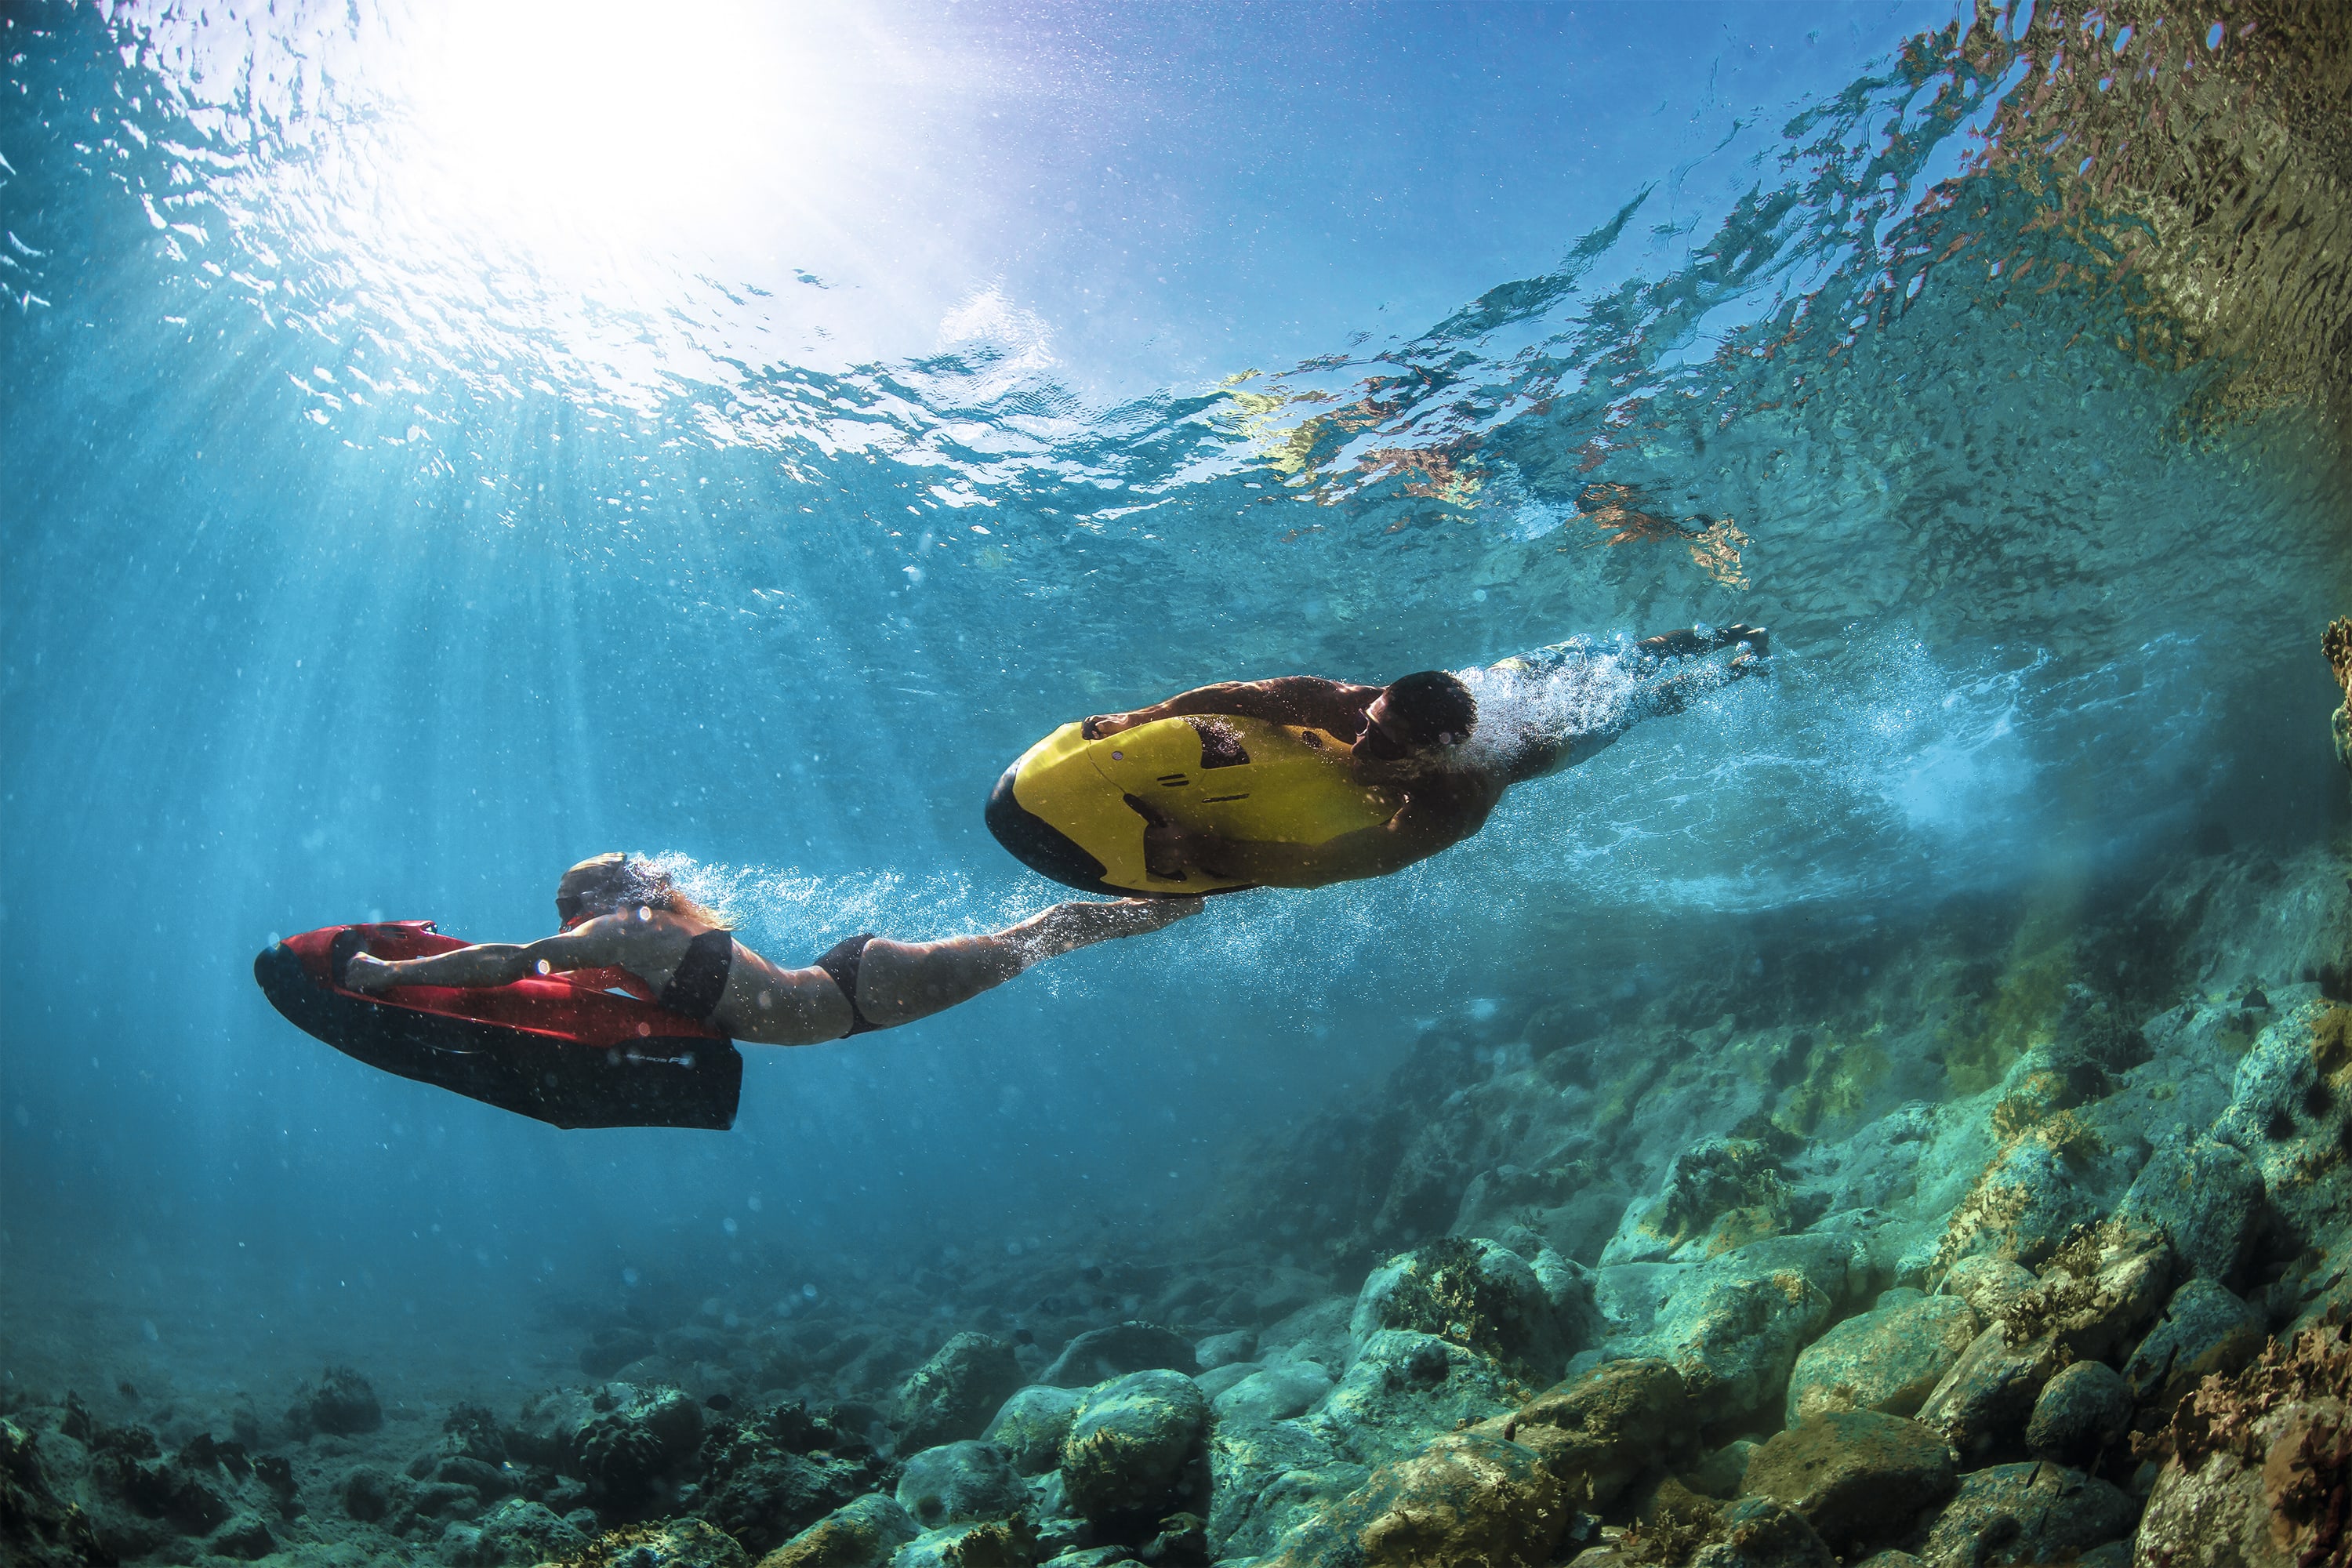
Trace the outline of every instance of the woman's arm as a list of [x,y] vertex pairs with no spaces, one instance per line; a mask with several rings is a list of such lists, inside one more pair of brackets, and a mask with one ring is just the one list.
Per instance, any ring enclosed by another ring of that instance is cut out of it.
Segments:
[[1321,728],[1347,739],[1360,731],[1363,710],[1380,693],[1382,688],[1352,685],[1313,677],[1293,676],[1258,681],[1217,683],[1186,691],[1158,704],[1124,713],[1095,716],[1084,721],[1088,739],[1104,738],[1150,721],[1182,716],[1228,714],[1264,721]]
[[570,931],[527,944],[480,943],[415,960],[382,961],[362,952],[350,960],[343,984],[350,989],[370,994],[400,985],[428,985],[464,988],[488,988],[510,984],[536,973],[551,973],[617,963],[625,928],[619,919],[609,916],[588,921]]

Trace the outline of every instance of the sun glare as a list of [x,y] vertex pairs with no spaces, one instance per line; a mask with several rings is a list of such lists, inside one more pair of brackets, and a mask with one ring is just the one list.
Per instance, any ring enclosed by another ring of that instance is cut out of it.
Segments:
[[826,184],[841,162],[840,103],[820,117],[804,111],[812,99],[839,97],[842,72],[827,73],[843,38],[831,12],[710,0],[663,9],[657,21],[641,5],[618,0],[455,0],[421,23],[405,96],[434,189],[420,197],[465,206],[544,253],[584,237],[672,251],[721,250],[746,223],[764,222],[783,185],[805,194]]

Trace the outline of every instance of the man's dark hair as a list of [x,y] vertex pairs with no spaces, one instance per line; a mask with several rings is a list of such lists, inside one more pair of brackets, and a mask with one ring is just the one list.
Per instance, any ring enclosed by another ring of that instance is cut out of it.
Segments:
[[1475,697],[1457,677],[1445,671],[1431,670],[1408,674],[1387,686],[1388,710],[1407,731],[1413,744],[1457,744],[1466,740],[1475,721],[1477,709]]

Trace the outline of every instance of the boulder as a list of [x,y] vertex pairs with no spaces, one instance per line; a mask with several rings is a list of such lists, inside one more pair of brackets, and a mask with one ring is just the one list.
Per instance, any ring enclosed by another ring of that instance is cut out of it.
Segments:
[[2046,1339],[2011,1347],[1999,1322],[1980,1333],[1923,1403],[1916,1418],[1941,1433],[1967,1464],[2021,1447],[2024,1426],[2041,1393],[2059,1367],[2058,1354]]
[[967,1440],[929,1448],[907,1459],[896,1489],[897,1502],[926,1531],[957,1524],[1009,1518],[1023,1511],[1030,1502],[1030,1493],[1003,1451],[985,1443]]
[[2189,1141],[2175,1137],[2159,1143],[2139,1173],[2115,1215],[2123,1224],[2157,1230],[2166,1237],[2184,1273],[2225,1282],[2235,1276],[2263,1223],[2267,1205],[2261,1173],[2242,1151],[2206,1136]]
[[2270,1208],[2297,1242],[2311,1246],[2338,1233],[2352,1206],[2352,1162],[2343,1157],[2352,1117],[2352,1005],[2315,999],[2287,1010],[2260,1033],[2235,1068],[2231,1105],[2216,1126],[2216,1136],[2250,1156],[2262,1178]]
[[1574,1506],[1597,1512],[1613,1504],[1638,1476],[1654,1465],[1672,1462],[1687,1440],[1691,1423],[1687,1393],[1681,1374],[1671,1363],[1653,1357],[1608,1363],[1549,1389],[1496,1425],[1498,1436],[1534,1449],[1563,1488],[1565,1499]]
[[369,1380],[349,1366],[329,1365],[316,1384],[301,1384],[287,1414],[288,1424],[299,1435],[318,1432],[344,1436],[380,1430],[383,1420],[380,1404]]
[[1029,1476],[1054,1469],[1059,1463],[1061,1444],[1085,1395],[1083,1392],[1040,1384],[1019,1389],[1005,1400],[982,1434],[982,1439],[1003,1451],[1017,1472]]
[[1083,1388],[1130,1373],[1163,1369],[1191,1375],[1201,1370],[1192,1343],[1171,1329],[1138,1321],[1087,1331],[1073,1339],[1036,1381],[1052,1386]]
[[2123,1374],[2141,1402],[2167,1411],[2210,1373],[2233,1374],[2259,1353],[2268,1337],[2263,1315],[2211,1278],[2200,1276],[2188,1280],[2167,1302],[2160,1320],[2130,1355]]
[[1337,1501],[1363,1484],[1370,1473],[1324,1434],[1299,1421],[1287,1420],[1259,1426],[1219,1421],[1208,1444],[1212,1494],[1207,1536],[1218,1561],[1260,1555],[1308,1515]]
[[577,1429],[572,1447],[573,1464],[567,1468],[589,1483],[593,1496],[607,1506],[630,1506],[651,1491],[659,1479],[697,1450],[703,1432],[703,1407],[674,1387],[632,1389],[627,1398],[615,1398],[610,1408],[600,1409]]
[[1415,1455],[1381,1466],[1344,1500],[1300,1522],[1258,1568],[1419,1568],[1437,1564],[1479,1565],[1483,1568],[1539,1568],[1549,1562],[1570,1520],[1559,1483],[1531,1450],[1487,1434],[1460,1433],[1441,1437]]
[[257,1513],[247,1511],[235,1514],[216,1530],[206,1543],[206,1550],[216,1555],[239,1561],[253,1561],[268,1555],[277,1549],[277,1542],[265,1520]]
[[1818,1412],[1854,1408],[1901,1416],[1912,1415],[1975,1338],[1979,1326],[1976,1312],[1956,1296],[1931,1296],[1895,1302],[1834,1325],[1799,1354],[1790,1374],[1784,1417],[1791,1426]]
[[[77,1568],[114,1560],[112,1555],[100,1542],[89,1519],[70,1498],[71,1485],[50,1463],[61,1443],[45,1443],[43,1435],[12,1419],[0,1418],[0,1558],[27,1568]],[[78,1440],[59,1434],[64,1444],[77,1444]]]
[[897,1395],[895,1414],[901,1452],[915,1452],[943,1444],[979,1436],[1003,1402],[1025,1381],[1012,1344],[985,1334],[967,1331],[956,1334],[903,1382]]
[[1792,1196],[1779,1162],[1763,1142],[1749,1137],[1706,1137],[1680,1152],[1670,1164],[1658,1198],[1647,1207],[1629,1206],[1616,1233],[1602,1249],[1601,1265],[1696,1259],[1719,1254],[1755,1237],[1791,1228]]
[[1062,1444],[1061,1472],[1069,1506],[1081,1516],[1096,1521],[1159,1517],[1195,1497],[1204,1505],[1206,1479],[1202,1450],[1211,1414],[1207,1400],[1188,1377],[1171,1371],[1148,1369],[1111,1380],[1088,1390]]
[[1290,1362],[1262,1369],[1244,1378],[1213,1398],[1213,1406],[1220,1420],[1263,1424],[1307,1414],[1335,1390],[1335,1379],[1316,1362]]
[[2050,1256],[2080,1226],[2095,1218],[2101,1206],[2074,1145],[2063,1139],[2029,1135],[2017,1137],[1996,1155],[1947,1225],[1938,1252],[1946,1260],[1984,1254],[2011,1258],[2031,1268]]
[[1801,1271],[1780,1268],[1765,1274],[1719,1279],[1696,1290],[1677,1295],[1662,1309],[1647,1343],[1654,1352],[1670,1361],[1681,1373],[1696,1419],[1704,1424],[1745,1418],[1780,1401],[1799,1350],[1821,1332],[1832,1311],[1831,1299]]
[[406,1490],[406,1483],[378,1467],[360,1464],[348,1471],[335,1491],[346,1513],[356,1521],[372,1523],[383,1520]]
[[1229,1364],[1250,1361],[1255,1356],[1258,1336],[1255,1331],[1244,1329],[1205,1337],[1196,1342],[1195,1352],[1199,1366],[1203,1373]]
[[892,1498],[877,1493],[863,1497],[832,1512],[760,1560],[758,1568],[885,1568],[899,1547],[916,1539],[922,1531]]
[[814,1414],[797,1402],[786,1402],[721,1426],[702,1450],[702,1478],[694,1512],[737,1538],[751,1552],[769,1552],[856,1499],[887,1484],[888,1468],[863,1438],[843,1428],[850,1418]]
[[1392,1258],[1368,1276],[1349,1321],[1349,1333],[1358,1347],[1382,1331],[1404,1331],[1443,1338],[1538,1379],[1556,1378],[1580,1342],[1587,1312],[1579,1299],[1580,1277],[1554,1256],[1543,1272],[1499,1243],[1478,1237],[1446,1237]]
[[2031,1462],[1996,1466],[1962,1476],[1956,1494],[1933,1522],[1917,1555],[1931,1568],[2036,1568],[2042,1564],[2071,1562],[2093,1549],[2130,1536],[2140,1510],[2130,1496],[2116,1486],[2054,1464]]
[[1958,1473],[1956,1457],[1939,1433],[1909,1419],[1859,1410],[1816,1415],[1765,1441],[1751,1453],[1742,1488],[1744,1495],[1772,1498],[1796,1510],[1836,1554],[1849,1559],[1910,1534],[1921,1516],[1952,1496]]
[[2047,1384],[2034,1404],[2023,1435],[2027,1449],[2037,1458],[2077,1468],[2089,1468],[2104,1451],[2120,1450],[2130,1426],[2135,1403],[2131,1387],[2121,1373],[2101,1362],[2077,1362],[2059,1372]]
[[1413,1331],[1387,1330],[1371,1333],[1349,1370],[1308,1421],[1352,1458],[1370,1466],[1408,1456],[1435,1436],[1507,1413],[1518,1398],[1514,1384],[1499,1365],[1487,1357],[1445,1339]]

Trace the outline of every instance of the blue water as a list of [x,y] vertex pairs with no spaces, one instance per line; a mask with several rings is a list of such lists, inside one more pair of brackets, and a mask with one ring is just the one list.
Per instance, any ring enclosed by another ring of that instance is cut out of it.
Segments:
[[[2016,70],[1938,53],[1949,6],[824,8],[639,20],[593,10],[43,4],[6,16],[0,479],[1,1205],[12,1365],[161,1364],[264,1379],[358,1343],[455,1384],[499,1376],[534,1318],[568,1300],[791,1299],[975,1249],[1143,1247],[1192,1213],[1221,1165],[1383,1071],[1426,1029],[1502,1039],[1534,1006],[1660,985],[1742,922],[1918,919],[1945,897],[2082,879],[2206,834],[2301,843],[2347,826],[2316,629],[2352,591],[2340,429],[2308,398],[2209,416],[2229,367],[2133,352],[2130,291],[2036,290],[2073,242],[1973,159]],[[999,925],[1056,897],[987,837],[979,807],[1004,763],[1057,722],[1219,679],[1307,670],[1356,680],[1479,663],[1576,632],[1644,635],[1698,621],[1769,623],[1780,666],[1509,799],[1479,839],[1377,884],[1233,898],[1167,934],[1085,952],[902,1033],[751,1058],[734,1133],[560,1132],[363,1068],[290,1030],[251,985],[250,958],[276,934],[379,915],[488,941],[542,934],[562,867],[613,847],[670,854],[781,960],[866,928],[916,939]]]

